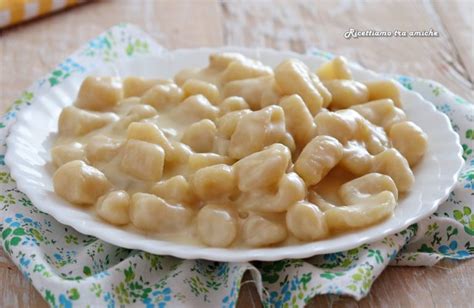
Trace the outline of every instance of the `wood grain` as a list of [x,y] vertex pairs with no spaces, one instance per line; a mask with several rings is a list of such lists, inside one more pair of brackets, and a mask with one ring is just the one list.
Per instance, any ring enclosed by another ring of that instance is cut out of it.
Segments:
[[48,307],[48,305],[32,285],[29,280],[25,279],[17,268],[4,254],[3,250],[0,248],[0,307],[5,308],[12,308],[35,307],[41,308]]
[[[431,79],[447,85],[451,90],[472,101],[473,95],[472,77],[461,62],[458,50],[462,50],[463,63],[472,62],[472,28],[465,25],[470,20],[464,11],[472,11],[473,1],[463,1],[462,7],[456,8],[457,2],[445,2],[436,9],[431,1],[371,1],[367,2],[357,1],[299,1],[277,1],[278,5],[274,5],[275,1],[235,2],[226,2],[222,4],[225,15],[224,31],[226,44],[259,47],[271,47],[281,49],[292,49],[301,52],[310,47],[315,47],[338,54],[344,55],[370,69],[380,72],[403,74]],[[440,32],[439,38],[413,38],[405,37],[344,39],[344,33],[351,28],[362,31],[367,30],[392,31],[396,30],[407,31],[435,30]],[[456,33],[456,39],[451,38],[450,33]],[[443,19],[438,15],[437,11],[443,12]],[[267,16],[271,11],[271,19]]]
[[[204,0],[187,1],[139,0],[106,0],[93,2],[5,30],[0,31],[0,109],[4,110],[33,81],[41,77],[82,44],[118,22],[129,22],[138,25],[167,48],[230,45],[290,49],[302,52],[311,46],[346,56],[373,70],[383,72],[404,74],[437,80],[467,99],[473,101],[473,2],[468,0],[454,1],[330,1],[292,1],[288,0],[243,2]],[[358,303],[353,299],[328,296],[317,296],[308,306],[363,307],[467,307],[473,303],[474,259],[466,262],[444,262],[432,268],[387,268],[374,284],[369,295]],[[46,303],[17,269],[0,251],[0,307],[45,307]],[[361,30],[423,30],[431,28],[441,33],[440,38],[365,38],[346,40],[342,35],[350,28]],[[258,296],[250,282],[243,284],[238,307],[260,307]]]
[[472,270],[468,269],[474,264],[472,261],[462,262],[455,262],[447,260],[443,260],[433,267],[420,267],[416,268],[408,267],[388,267],[375,282],[368,296],[358,302],[349,297],[325,296],[317,296],[307,307],[389,307],[393,308],[398,307],[402,308],[417,307],[473,307],[474,303],[474,295],[469,285],[472,284]]
[[472,21],[474,17],[474,6],[472,1],[467,0],[459,1],[456,5],[452,6],[449,2],[436,0],[434,3],[434,8],[444,29],[449,35],[451,42],[455,49],[457,61],[461,67],[461,72],[466,80],[472,84],[474,77],[474,56],[473,52],[474,42],[473,31],[474,25]]

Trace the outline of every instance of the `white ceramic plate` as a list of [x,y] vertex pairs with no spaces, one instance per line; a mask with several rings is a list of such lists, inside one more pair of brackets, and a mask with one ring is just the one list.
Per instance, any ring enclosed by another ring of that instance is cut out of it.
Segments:
[[[173,243],[146,236],[141,233],[119,228],[104,222],[96,217],[93,212],[80,207],[71,205],[60,198],[53,192],[52,171],[49,165],[51,144],[57,129],[58,117],[62,108],[73,103],[81,83],[85,76],[75,76],[52,88],[38,94],[33,104],[19,114],[16,124],[12,127],[7,142],[6,162],[19,189],[24,192],[39,209],[51,215],[60,222],[70,226],[82,233],[95,236],[107,242],[127,248],[143,250],[154,254],[169,255],[189,259],[205,259],[219,261],[239,261],[262,260],[268,261],[289,258],[303,258],[321,254],[347,250],[368,242],[372,242],[399,231],[435,212],[439,204],[446,199],[456,181],[463,163],[458,135],[451,129],[449,119],[418,94],[400,87],[402,99],[408,118],[416,123],[428,134],[429,148],[423,160],[415,169],[416,182],[410,194],[400,202],[392,218],[372,227],[320,241],[294,246],[252,249],[227,249],[200,247]],[[123,62],[113,66],[101,67],[93,74],[100,75],[116,75],[120,76],[135,75],[149,77],[171,77],[182,68],[207,66],[209,53],[223,51],[235,51],[259,60],[268,65],[274,66],[284,59],[291,57],[298,58],[314,69],[326,60],[315,56],[264,49],[229,48],[215,49],[196,49],[169,51],[153,57],[137,59],[129,62]],[[382,78],[373,72],[363,69],[356,65],[352,65],[355,80],[372,80]]]

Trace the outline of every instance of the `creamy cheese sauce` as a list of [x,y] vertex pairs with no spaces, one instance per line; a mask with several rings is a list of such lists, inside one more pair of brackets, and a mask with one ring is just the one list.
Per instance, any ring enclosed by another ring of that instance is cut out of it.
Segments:
[[[209,68],[184,70],[175,77],[175,83],[131,78],[120,81],[103,78],[89,78],[83,83],[74,108],[64,110],[59,121],[59,133],[52,150],[53,162],[58,168],[54,178],[56,193],[70,202],[87,205],[102,218],[124,229],[171,242],[222,247],[234,247],[290,245],[327,237],[333,233],[332,229],[348,223],[347,213],[324,213],[308,200],[308,192],[315,192],[328,202],[342,208],[347,207],[339,192],[340,187],[366,174],[381,173],[390,176],[403,194],[411,184],[413,175],[403,156],[391,147],[386,130],[371,123],[360,115],[369,97],[367,85],[350,80],[358,86],[342,90],[341,94],[327,92],[317,76],[298,62],[285,61],[275,71],[241,55],[212,55]],[[352,99],[350,91],[363,91],[354,95],[361,112],[348,109],[331,112],[330,96],[346,95],[345,104]],[[385,100],[384,108],[394,109],[392,122],[405,121],[404,112]],[[306,119],[300,123],[298,118],[285,118],[285,112],[278,104],[286,99],[285,106]],[[218,121],[229,112],[237,112],[242,109],[248,110],[224,124]],[[227,93],[245,98],[241,106],[226,101]],[[312,133],[306,144],[295,143],[294,135],[304,136]],[[388,199],[386,213],[393,211],[397,195]],[[126,89],[136,90],[143,89],[139,96],[127,97]],[[313,102],[310,110],[306,101],[315,94],[320,106]],[[360,224],[370,225],[389,216],[378,217]],[[121,195],[110,195],[115,191],[125,191],[126,198]],[[321,69],[320,76],[327,74],[328,64]],[[362,226],[349,224],[344,227],[348,230]],[[390,190],[374,183],[382,188],[372,194]],[[60,183],[71,179],[69,188]],[[364,215],[377,215],[364,208]],[[131,122],[147,125],[132,127]],[[384,124],[392,119],[385,115]],[[377,181],[375,175],[367,181]],[[354,191],[365,188],[353,186]],[[422,141],[422,132],[416,131]],[[402,132],[412,131],[410,126]],[[344,87],[336,83],[336,89]]]

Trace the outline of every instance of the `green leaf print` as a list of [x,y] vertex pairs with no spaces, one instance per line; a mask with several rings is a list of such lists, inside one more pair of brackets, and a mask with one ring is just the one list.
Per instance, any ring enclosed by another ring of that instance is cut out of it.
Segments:
[[208,280],[206,283],[206,287],[207,287],[214,290],[218,290],[219,288],[222,284],[222,283],[212,280]]
[[19,237],[13,237],[10,241],[10,245],[12,246],[16,246],[21,242],[21,238]]
[[354,292],[358,291],[357,290],[357,286],[355,284],[351,284],[347,286],[348,289],[353,291]]
[[426,245],[427,244],[422,244],[422,246],[417,250],[420,252],[433,253],[434,251],[434,249],[433,248]]
[[433,93],[435,96],[439,96],[443,91],[443,89],[441,87],[437,86],[436,85],[433,89]]
[[67,293],[70,300],[76,300],[80,298],[80,295],[77,289],[75,288],[73,288],[69,290],[68,289]]
[[465,137],[468,139],[474,140],[474,130],[470,129],[469,128],[466,132]]
[[463,151],[463,155],[462,155],[465,161],[466,159],[467,161],[467,157],[472,154],[472,149],[466,144],[462,144]]
[[14,235],[19,235],[17,236],[25,235],[26,233],[24,229],[22,228],[16,228],[13,232]]
[[359,249],[357,248],[355,248],[348,251],[349,256],[350,255],[354,255],[359,253]]
[[50,84],[51,87],[56,85],[60,82],[59,81],[56,77],[50,77],[48,80]]
[[126,54],[130,56],[131,55],[133,54],[134,48],[132,44],[130,42],[126,48]]
[[458,229],[451,226],[448,226],[447,229],[447,240],[449,241],[451,237],[458,234]]
[[31,207],[32,206],[32,202],[28,199],[23,197],[24,198],[19,199],[19,203],[20,202],[22,206],[29,207],[27,206]]
[[372,273],[373,271],[371,267],[360,267],[356,270],[358,271],[352,275],[352,279],[355,285],[359,285],[361,293],[364,293],[368,291],[372,283]]
[[16,202],[14,196],[10,193],[6,194],[8,195],[0,195],[0,203],[3,203],[5,205],[11,205],[16,204]]
[[272,262],[267,262],[261,263],[260,268],[261,268],[262,280],[265,282],[271,283],[275,283],[279,279],[280,275],[279,275],[281,271],[289,265],[289,260],[284,260],[280,261]]
[[45,296],[44,296],[47,303],[49,303],[51,307],[56,307],[56,303],[54,294],[49,290],[46,290],[45,292]]
[[122,281],[114,290],[118,300],[120,304],[130,304],[129,297],[129,295],[125,287],[125,285]]
[[368,257],[374,257],[375,259],[378,264],[382,264],[383,262],[384,261],[380,251],[381,250],[377,250],[369,249]]
[[436,230],[438,230],[439,227],[437,223],[431,223],[433,224],[429,224],[426,233],[425,231],[425,236],[429,236],[433,234]]
[[2,239],[6,239],[12,232],[12,229],[10,228],[5,229],[2,233]]
[[63,72],[60,70],[56,70],[52,72],[52,75],[56,77],[59,77],[63,75]]
[[461,221],[462,217],[463,217],[463,213],[462,212],[458,210],[454,210],[453,213],[454,218],[459,221]]
[[[0,182],[6,184],[10,182],[12,180],[11,177],[10,173],[4,172],[0,172]],[[7,194],[10,195],[11,197],[11,194]]]
[[91,276],[92,274],[90,267],[86,266],[84,266],[83,269],[83,273],[87,276]]
[[32,92],[26,91],[22,94],[22,97],[23,101],[28,101],[33,100],[31,99],[35,96],[34,95]]
[[125,282],[129,282],[132,281],[135,277],[135,275],[131,266],[129,268],[124,270],[125,280]]
[[66,243],[69,244],[76,244],[77,246],[78,242],[78,238],[74,235],[66,235],[65,238]]
[[151,268],[155,270],[162,269],[161,261],[163,258],[163,256],[155,255],[148,253],[144,253],[143,258],[144,256],[144,259],[149,261]]
[[311,280],[312,278],[312,272],[308,272],[308,273],[303,274],[301,280],[300,280],[304,287],[305,289],[307,285]]
[[93,283],[90,289],[91,292],[94,293],[96,297],[100,297],[102,293],[102,288],[100,284],[98,283]]
[[471,235],[474,235],[474,214],[472,214],[472,210],[469,207],[465,206],[461,209],[463,210],[459,210],[457,209],[453,210],[453,216],[456,220],[462,224],[463,224],[465,232]]
[[471,221],[471,228],[469,228],[465,226],[464,228],[465,232],[469,234],[470,235],[474,236],[474,221]]
[[345,274],[342,272],[325,272],[319,275],[321,276],[319,277],[331,280],[335,278],[336,277],[342,276]]
[[43,266],[45,265],[40,264],[36,264],[34,267],[33,272],[39,272],[43,271],[45,267]]
[[136,53],[144,53],[148,52],[148,49],[149,47],[147,42],[136,39],[135,41],[128,44],[125,49],[125,53],[129,56],[131,56]]
[[14,101],[13,105],[10,106],[7,111],[9,111],[16,107],[17,108],[23,104],[26,103],[30,102],[34,96],[34,95],[32,92],[26,91],[24,92],[23,92],[20,98]]
[[39,231],[35,229],[30,229],[30,231],[29,231],[32,236],[40,242],[44,241],[43,240],[43,237]]
[[191,290],[191,292],[197,296],[204,293],[208,293],[209,291],[204,285],[204,283],[200,280],[199,276],[194,276],[192,277],[191,277],[189,283]]

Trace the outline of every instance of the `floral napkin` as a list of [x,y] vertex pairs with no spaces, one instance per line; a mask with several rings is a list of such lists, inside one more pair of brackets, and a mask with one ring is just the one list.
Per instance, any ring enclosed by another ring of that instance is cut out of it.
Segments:
[[[34,84],[17,99],[0,121],[0,219],[1,242],[5,251],[52,307],[128,305],[154,307],[176,306],[185,307],[217,306],[232,307],[236,304],[244,272],[250,271],[265,306],[300,306],[319,294],[333,294],[348,295],[358,299],[367,295],[373,282],[388,265],[430,266],[443,258],[462,260],[474,256],[474,164],[473,141],[474,106],[435,82],[402,76],[390,76],[397,79],[407,88],[418,92],[449,117],[456,132],[460,135],[466,163],[454,190],[434,215],[393,236],[388,236],[378,243],[366,244],[352,250],[317,256],[302,260],[283,260],[275,262],[223,263],[200,260],[185,260],[117,247],[90,236],[82,235],[71,228],[59,223],[50,216],[37,210],[25,194],[18,190],[4,162],[4,155],[6,151],[5,138],[18,113],[35,102],[37,92],[55,86],[74,74],[86,73],[94,66],[109,62],[163,52],[162,48],[136,27],[124,23],[108,30],[68,58],[47,76]],[[330,58],[330,54],[313,49],[311,53]]]

